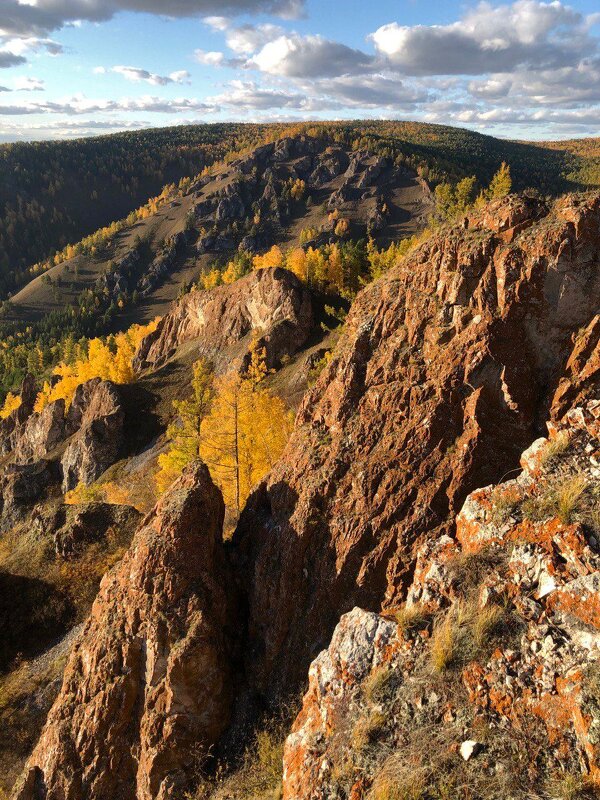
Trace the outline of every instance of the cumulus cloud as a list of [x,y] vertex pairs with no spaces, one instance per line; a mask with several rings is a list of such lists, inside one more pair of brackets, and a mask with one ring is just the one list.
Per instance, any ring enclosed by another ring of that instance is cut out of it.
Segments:
[[493,72],[504,72],[519,68],[543,69],[563,67],[577,63],[582,56],[595,50],[597,46],[589,31],[591,20],[557,0],[547,3],[536,0],[518,0],[510,5],[493,6],[488,2],[482,2],[459,21],[445,26],[402,26],[395,22],[380,27],[370,37],[379,53],[399,70],[408,75],[436,75],[459,74],[474,75]]
[[164,76],[159,75],[137,67],[117,65],[111,68],[110,71],[120,75],[130,82],[145,82],[157,86],[163,86],[175,83],[177,84],[190,83],[190,74],[186,70],[176,71]]
[[319,35],[302,36],[293,34],[280,36],[266,44],[247,62],[248,66],[255,67],[265,73],[294,78],[308,78],[327,77],[364,72],[373,68],[373,58],[359,50],[351,48],[341,43],[329,40]]
[[206,66],[215,67],[219,67],[223,66],[229,62],[224,53],[219,51],[207,51],[200,49],[196,49],[194,52],[194,57],[197,62]]
[[246,82],[236,80],[229,82],[227,90],[223,93],[207,99],[217,107],[225,106],[235,108],[239,110],[258,109],[288,108],[299,109],[304,107],[306,103],[306,96],[298,92],[262,87],[251,81]]
[[249,23],[242,25],[234,25],[229,18],[218,16],[205,17],[204,21],[212,30],[224,33],[228,48],[238,55],[251,55],[268,43],[284,34],[284,30],[280,26],[269,23],[254,25]]

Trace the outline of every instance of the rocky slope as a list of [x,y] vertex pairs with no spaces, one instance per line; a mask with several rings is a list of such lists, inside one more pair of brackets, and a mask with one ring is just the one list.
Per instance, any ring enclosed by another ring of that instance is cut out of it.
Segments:
[[51,712],[44,732],[26,768],[17,798],[159,798],[173,798],[187,786],[199,748],[210,749],[227,726],[232,692],[234,602],[226,589],[232,584],[222,549],[223,501],[203,464],[187,472],[143,523],[122,563],[104,578],[90,616],[69,657],[61,691]]
[[[600,196],[568,196],[549,208],[537,200],[513,197],[497,203],[433,237],[396,268],[358,295],[348,316],[343,335],[325,371],[300,408],[293,436],[282,459],[248,504],[235,536],[236,554],[249,598],[250,632],[248,668],[264,691],[299,685],[309,660],[325,645],[340,616],[356,605],[374,610],[403,598],[412,580],[419,546],[452,532],[455,517],[468,493],[499,478],[517,465],[520,452],[541,433],[545,419],[566,407],[558,401],[552,413],[554,392],[569,396],[566,386],[576,366],[598,347],[597,313],[600,306]],[[571,400],[587,391],[598,391],[598,372],[591,368],[570,393]]]
[[182,344],[196,342],[195,357],[202,355],[212,360],[218,368],[228,367],[232,358],[242,358],[247,354],[252,336],[258,337],[259,346],[264,348],[268,368],[280,366],[282,359],[293,355],[306,343],[314,328],[313,301],[310,293],[291,272],[281,269],[262,269],[254,272],[230,285],[218,287],[209,291],[192,291],[176,304],[169,314],[162,318],[156,330],[142,342],[134,363],[136,369],[161,366]]
[[[403,798],[412,786],[424,796],[439,796],[436,791],[459,793],[464,785],[477,797],[541,797],[545,790],[564,798],[569,776],[575,787],[578,774],[600,779],[600,529],[596,527],[599,484],[600,400],[571,410],[559,424],[551,424],[549,439],[538,439],[522,457],[523,470],[517,479],[470,494],[457,518],[456,539],[445,536],[420,546],[406,604],[377,614],[356,608],[341,618],[328,648],[313,662],[302,710],[287,741],[284,762],[284,798],[315,797],[388,797],[393,788]],[[576,503],[566,509],[565,496],[576,481],[581,489]]]
[[[597,458],[600,387],[600,196],[569,196],[549,205],[528,197],[508,197],[439,232],[356,298],[328,365],[300,407],[290,444],[266,481],[251,496],[231,543],[221,547],[222,505],[202,466],[195,467],[144,522],[127,557],[104,580],[91,617],[69,660],[63,686],[16,797],[55,800],[180,797],[194,773],[194,754],[218,744],[232,713],[235,727],[256,708],[274,708],[282,697],[301,690],[312,658],[309,691],[286,748],[283,790],[286,798],[399,798],[402,781],[423,781],[422,797],[441,797],[468,785],[472,798],[534,797],[556,773],[596,775],[598,614]],[[168,358],[176,345],[203,346],[205,299],[189,295],[142,351],[145,362]],[[518,471],[520,454],[543,433],[550,419],[551,444],[539,443],[524,457],[525,473],[514,483],[473,493]],[[207,321],[216,348],[246,339],[242,328],[223,331]],[[577,478],[576,502],[566,512],[559,489]],[[293,343],[302,334],[303,303],[293,305]],[[235,287],[211,296],[224,311]],[[420,756],[423,740],[431,741],[432,762]],[[447,775],[449,784],[433,786],[431,775]]]
[[[121,326],[166,314],[184,284],[191,284],[213,261],[233,256],[237,252],[260,253],[277,243],[285,247],[299,246],[302,229],[313,231],[308,246],[341,240],[329,215],[335,211],[349,221],[352,237],[364,236],[367,229],[382,243],[405,236],[423,228],[432,209],[432,197],[428,184],[409,168],[364,150],[355,150],[326,138],[298,134],[258,147],[228,162],[215,165],[182,192],[175,192],[147,217],[126,228],[94,255],[79,255],[49,270],[44,277],[38,277],[13,296],[11,318],[18,322],[39,320],[46,313],[77,302],[85,291],[94,291],[102,303],[125,301],[125,310],[118,315]],[[290,191],[295,181],[303,181],[302,197],[293,198]],[[135,292],[137,303],[129,303]]]

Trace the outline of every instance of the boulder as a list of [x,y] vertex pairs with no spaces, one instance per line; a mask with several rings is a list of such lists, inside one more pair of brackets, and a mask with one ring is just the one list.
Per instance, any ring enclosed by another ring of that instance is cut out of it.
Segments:
[[232,660],[232,632],[236,614],[231,598],[233,582],[227,567],[222,546],[223,500],[203,463],[191,466],[144,521],[123,561],[104,577],[89,618],[71,651],[60,690],[40,739],[27,764],[14,796],[18,800],[35,800],[42,795],[47,800],[103,800],[123,798],[142,800],[168,800],[184,796],[202,753],[208,753],[228,724],[233,687]]

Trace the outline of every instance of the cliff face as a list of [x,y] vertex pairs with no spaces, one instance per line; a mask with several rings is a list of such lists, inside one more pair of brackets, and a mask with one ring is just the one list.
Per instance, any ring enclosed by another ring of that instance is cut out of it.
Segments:
[[193,291],[176,304],[172,311],[162,319],[156,331],[143,341],[134,363],[137,368],[160,365],[175,353],[176,349],[187,342],[196,342],[198,354],[215,359],[218,368],[232,356],[243,357],[248,351],[250,334],[256,334],[260,339],[260,345],[265,347],[267,364],[270,368],[279,364],[282,357],[296,353],[308,339],[313,327],[313,313],[310,293],[291,272],[278,268],[259,270],[232,284],[207,291]]
[[[522,457],[523,472],[514,480],[472,493],[457,518],[456,540],[447,536],[421,545],[406,605],[377,614],[356,608],[341,618],[328,648],[312,663],[303,707],[286,742],[284,764],[284,798],[341,797],[387,797],[392,788],[402,796],[411,786],[423,796],[460,796],[459,787],[468,785],[473,797],[538,797],[555,781],[554,796],[563,797],[558,776],[586,774],[593,780],[600,780],[600,549],[594,513],[599,483],[600,401],[570,411],[559,425],[551,424],[549,439],[539,439]],[[577,502],[566,508],[567,490],[575,483],[580,487]]]
[[235,538],[238,563],[244,571],[250,612],[249,670],[264,690],[299,684],[309,661],[326,643],[340,615],[356,605],[375,610],[404,596],[412,580],[419,546],[452,532],[455,517],[469,491],[498,479],[517,465],[520,452],[540,433],[547,416],[566,410],[569,401],[598,389],[597,353],[600,298],[600,197],[569,196],[549,208],[537,201],[512,197],[496,203],[426,242],[401,264],[358,296],[347,318],[344,333],[327,368],[300,408],[294,434],[282,459],[248,503]]
[[162,798],[180,797],[192,775],[197,758],[214,744],[228,724],[232,687],[232,658],[231,631],[234,603],[231,593],[231,579],[223,558],[221,535],[224,510],[222,498],[202,464],[189,469],[150,516],[146,517],[123,561],[104,578],[89,618],[72,651],[65,672],[62,689],[54,705],[41,738],[28,763],[16,797],[27,800],[42,796],[48,800],[106,800],[110,798]]

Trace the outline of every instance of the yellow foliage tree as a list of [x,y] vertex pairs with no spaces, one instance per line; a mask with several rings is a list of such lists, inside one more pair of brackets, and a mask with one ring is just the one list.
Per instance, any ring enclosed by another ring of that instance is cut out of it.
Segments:
[[169,450],[159,456],[159,471],[156,477],[158,492],[163,493],[180,474],[186,466],[200,456],[201,425],[210,408],[214,395],[212,365],[205,359],[200,359],[193,365],[193,374],[191,383],[192,393],[190,398],[180,401],[175,401],[173,405],[179,417],[167,428],[167,435],[171,442]]
[[117,334],[109,344],[100,339],[93,339],[89,342],[87,355],[79,357],[72,363],[60,362],[53,372],[60,379],[52,386],[47,381],[35,402],[35,410],[39,412],[49,403],[63,398],[68,408],[78,386],[96,377],[122,384],[133,382],[135,376],[132,364],[133,358],[143,338],[155,330],[160,319],[157,318],[146,326],[134,325],[125,332]]
[[271,249],[266,253],[262,255],[256,255],[253,259],[253,267],[255,270],[269,268],[279,267],[283,265],[284,257],[281,248],[274,244]]
[[263,384],[268,371],[265,362],[265,351],[254,343],[250,362],[245,374],[230,373],[212,381],[205,365],[195,368],[192,381],[193,395],[191,399],[175,406],[179,414],[179,421],[168,428],[172,447],[158,459],[161,468],[157,476],[157,488],[162,492],[175,480],[187,464],[199,456],[209,466],[212,478],[222,491],[227,507],[238,515],[253,486],[268,472],[280,455],[291,432],[293,417],[282,400],[271,393]]
[[21,399],[20,395],[16,395],[10,392],[6,396],[2,409],[0,411],[0,418],[5,419],[15,410],[21,406]]

